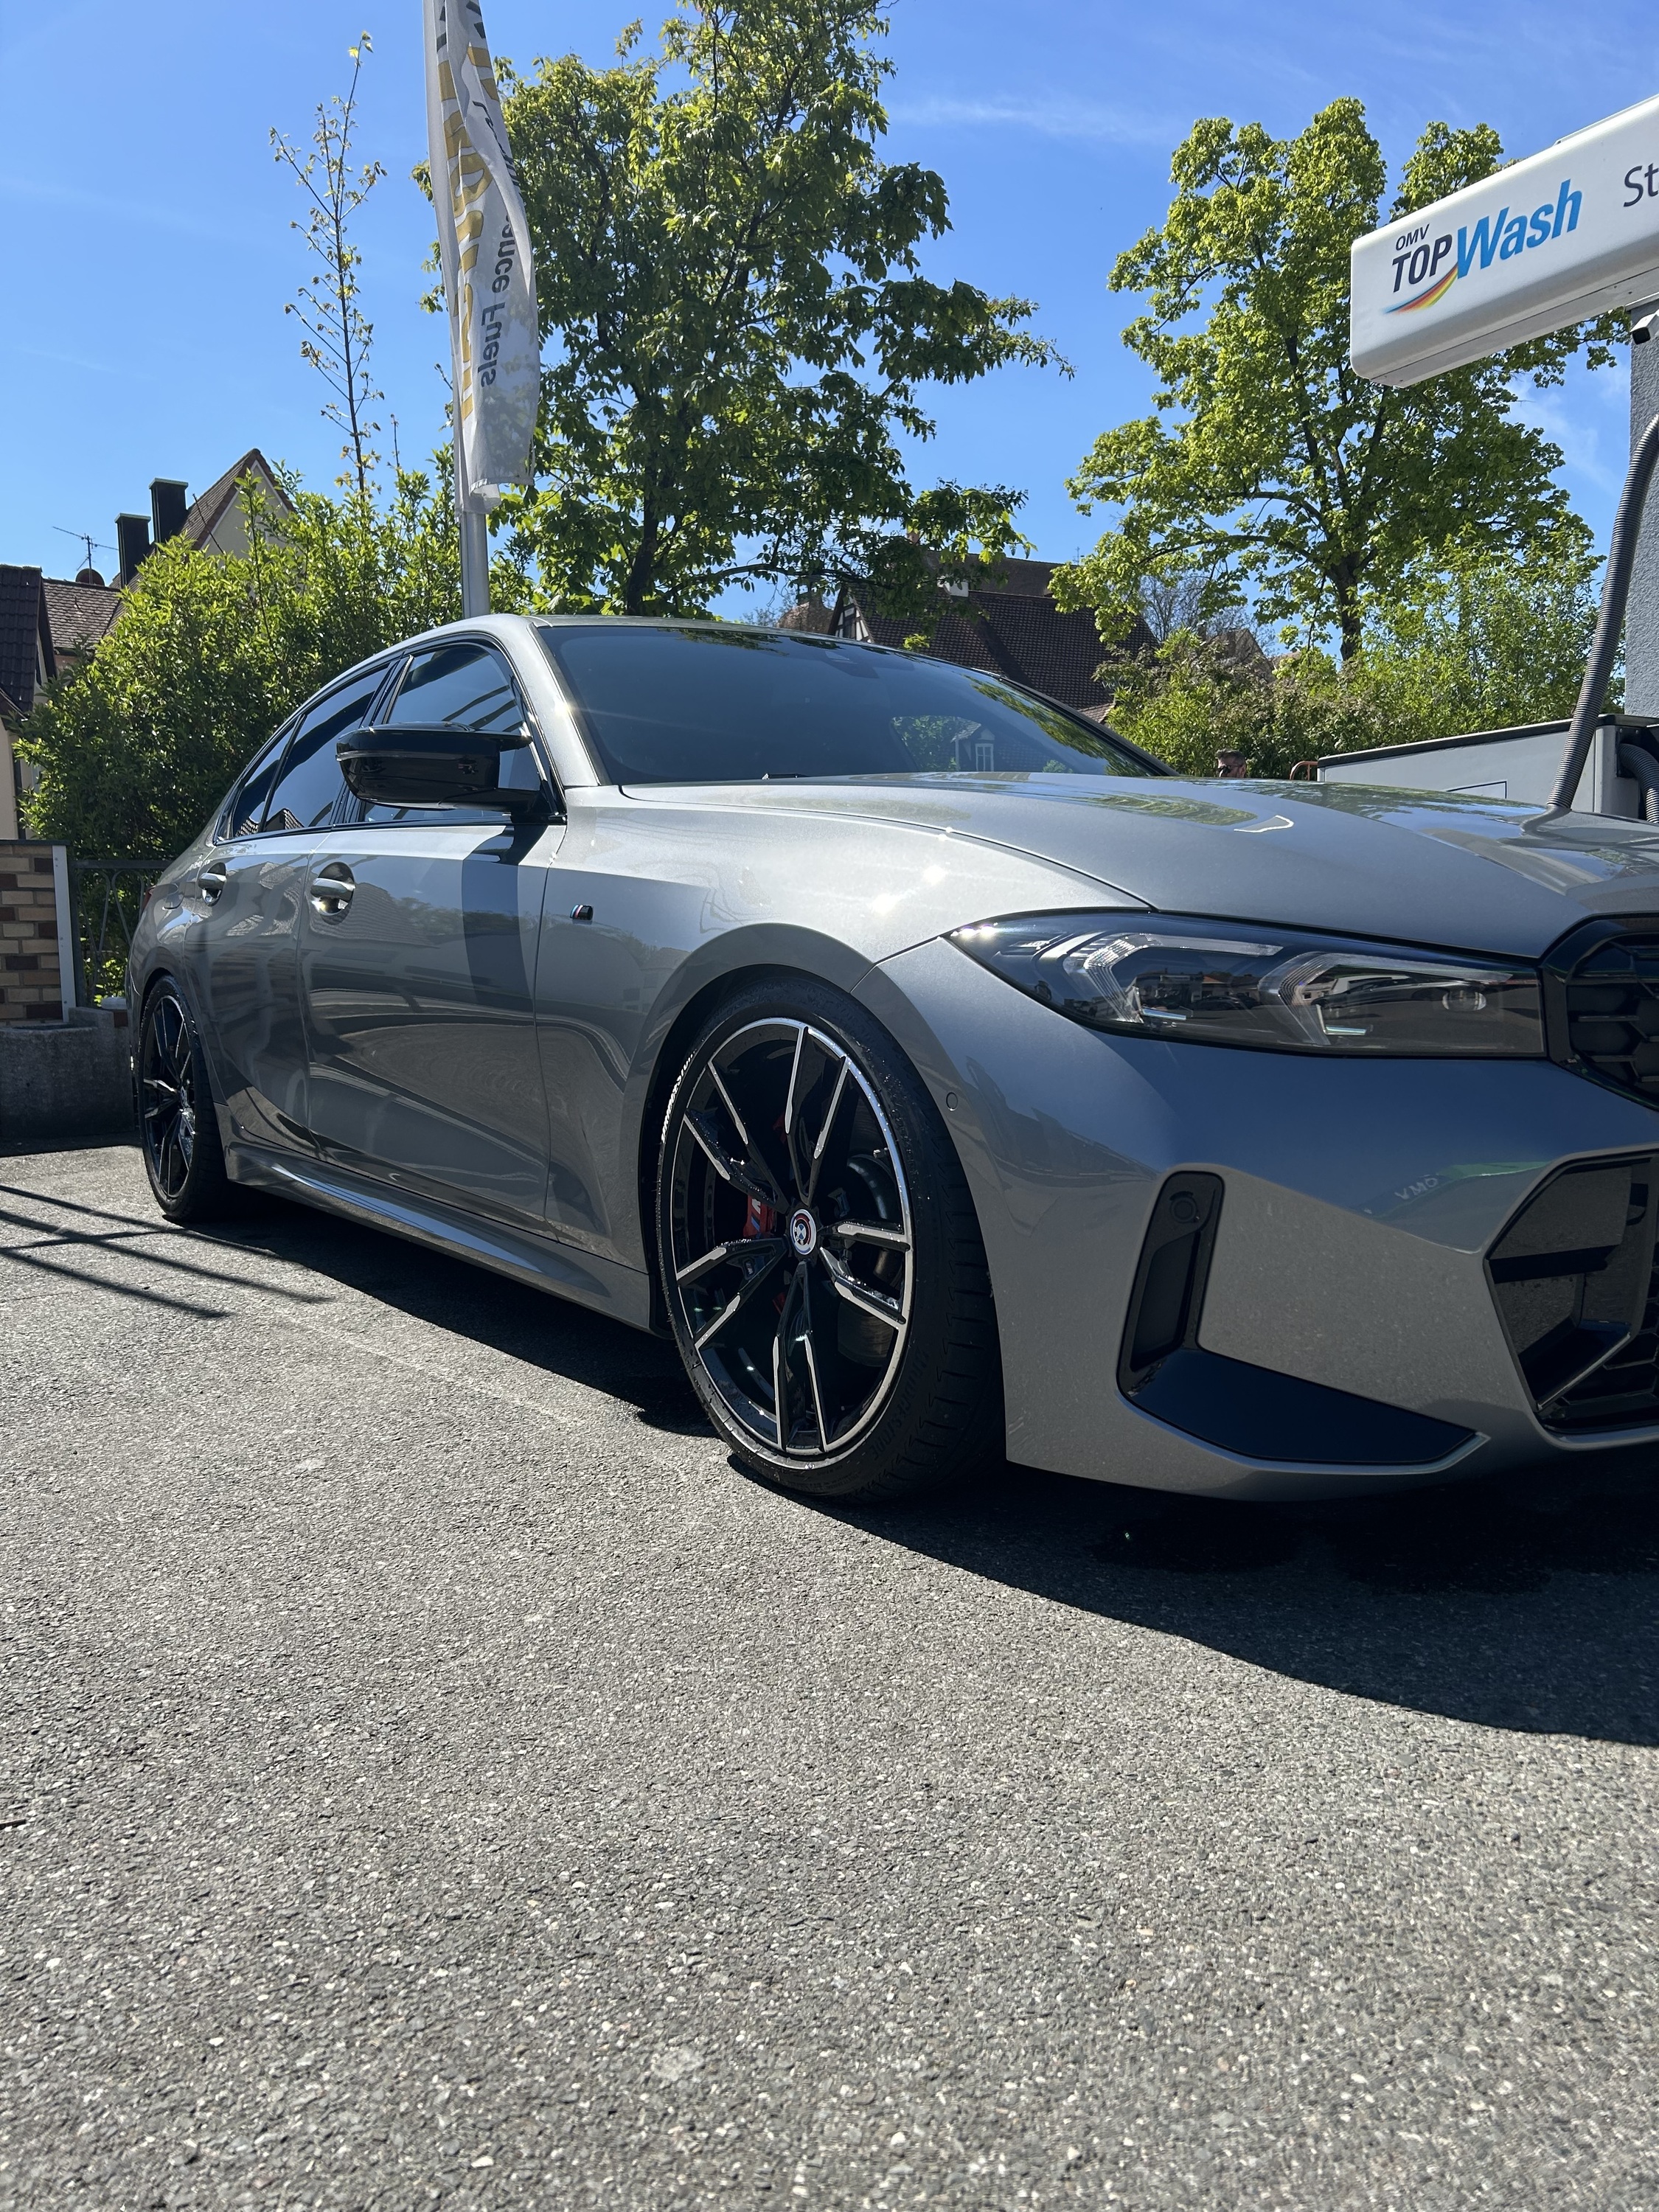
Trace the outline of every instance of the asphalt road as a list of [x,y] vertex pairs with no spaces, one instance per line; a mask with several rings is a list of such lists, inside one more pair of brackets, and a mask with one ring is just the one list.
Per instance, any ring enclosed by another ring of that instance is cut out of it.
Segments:
[[812,1510],[741,1479],[704,1427],[667,1348],[459,1265],[305,1212],[276,1208],[210,1237],[166,1231],[129,1149],[0,1160],[0,2204],[6,2207],[1041,2206],[1397,2208],[1659,2205],[1655,2052],[1659,1491],[1641,1465],[1557,1492],[1529,1482],[1340,1510],[1206,1507],[1012,1470],[953,1506],[864,1516]]

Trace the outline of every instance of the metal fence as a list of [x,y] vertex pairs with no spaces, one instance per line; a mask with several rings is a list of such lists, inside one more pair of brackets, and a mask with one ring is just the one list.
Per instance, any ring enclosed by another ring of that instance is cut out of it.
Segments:
[[69,866],[76,942],[74,982],[76,1004],[93,1006],[102,997],[123,992],[127,955],[154,877],[154,869],[132,861],[70,860]]

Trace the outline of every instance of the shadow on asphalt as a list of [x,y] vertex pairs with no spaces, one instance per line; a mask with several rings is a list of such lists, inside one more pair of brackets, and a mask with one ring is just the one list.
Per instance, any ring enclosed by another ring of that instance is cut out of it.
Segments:
[[1659,1453],[1589,1474],[1528,1474],[1365,1500],[1297,1506],[1232,1504],[1097,1485],[1010,1467],[947,1508],[857,1516],[872,1534],[1061,1604],[1188,1638],[1279,1674],[1426,1713],[1505,1729],[1659,1745]]
[[[928,1505],[859,1514],[804,1505],[855,1522],[879,1540],[1064,1605],[1188,1638],[1278,1673],[1428,1714],[1521,1730],[1659,1745],[1659,1452],[1643,1451],[1583,1471],[1530,1473],[1373,1499],[1295,1506],[1227,1504],[1077,1480],[1010,1466],[966,1492]],[[617,1396],[653,1428],[693,1435],[708,1428],[671,1346],[469,1266],[315,1212],[273,1201],[222,1239],[259,1245],[438,1327]]]
[[599,1389],[630,1405],[646,1425],[675,1434],[709,1434],[708,1424],[672,1346],[587,1310],[380,1231],[274,1198],[253,1200],[246,1220],[215,1231],[216,1238],[258,1247],[456,1335],[475,1340],[533,1366]]

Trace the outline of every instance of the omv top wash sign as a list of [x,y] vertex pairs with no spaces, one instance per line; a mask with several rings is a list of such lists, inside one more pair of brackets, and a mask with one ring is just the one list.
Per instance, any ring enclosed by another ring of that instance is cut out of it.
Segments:
[[1407,386],[1577,319],[1659,296],[1659,97],[1559,142],[1556,146],[1356,241],[1352,250],[1351,357],[1358,374],[1376,383]]

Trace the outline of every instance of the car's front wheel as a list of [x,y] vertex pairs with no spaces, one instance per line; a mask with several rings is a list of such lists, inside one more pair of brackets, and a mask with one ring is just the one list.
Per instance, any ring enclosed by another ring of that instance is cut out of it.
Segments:
[[183,1224],[213,1218],[228,1209],[234,1194],[226,1171],[204,1059],[190,1014],[176,986],[168,978],[157,985],[146,999],[142,1019],[136,1074],[141,1143],[149,1180],[158,1205],[168,1219]]
[[715,1426],[745,1466],[784,1487],[848,1503],[900,1498],[960,1474],[1002,1450],[1000,1361],[987,1265],[970,1195],[937,1109],[890,1036],[852,1000],[804,978],[796,984],[754,986],[725,1005],[690,1048],[669,1103],[659,1157],[659,1247],[664,1288],[682,1358]]

